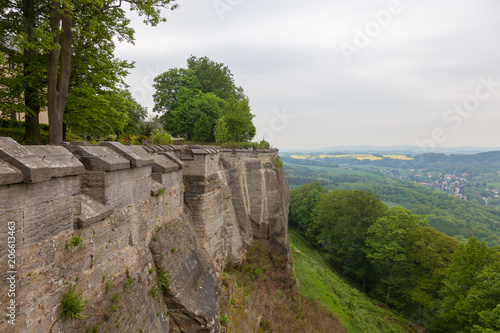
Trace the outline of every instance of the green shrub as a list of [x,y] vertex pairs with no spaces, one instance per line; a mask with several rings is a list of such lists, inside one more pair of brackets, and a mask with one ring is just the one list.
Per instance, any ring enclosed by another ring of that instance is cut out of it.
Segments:
[[258,148],[261,149],[269,149],[270,147],[270,143],[264,140],[262,140],[259,144]]
[[78,248],[79,246],[83,246],[83,239],[78,237],[73,237],[71,241],[70,242],[66,242],[66,247],[70,250],[72,250],[74,248]]
[[172,144],[172,142],[173,142],[171,137],[168,133],[159,131],[155,133],[153,133],[152,139],[152,143],[155,144],[165,145]]
[[227,316],[225,314],[221,314],[220,317],[220,323],[221,325],[225,325],[228,321],[229,320]]
[[166,291],[169,287],[169,278],[168,273],[163,267],[157,274],[158,287],[163,291]]
[[220,145],[221,148],[234,149],[241,149],[239,148],[246,149],[251,148],[258,149],[259,147],[259,143],[255,142],[228,142]]
[[63,293],[63,299],[61,303],[61,311],[58,318],[58,321],[62,319],[65,324],[69,318],[72,321],[83,318],[82,312],[86,309],[86,301],[83,300],[81,293],[75,293],[76,284],[68,293]]

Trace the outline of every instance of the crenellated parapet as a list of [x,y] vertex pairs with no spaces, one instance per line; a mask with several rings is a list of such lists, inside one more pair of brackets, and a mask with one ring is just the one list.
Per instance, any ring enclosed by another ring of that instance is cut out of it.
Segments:
[[[113,330],[120,318],[117,312],[112,319],[102,315],[102,309],[110,308],[107,282],[122,286],[127,279],[135,279],[138,288],[120,300],[133,310],[137,327],[131,327],[130,331],[166,332],[179,330],[183,325],[194,331],[217,332],[219,323],[217,283],[214,268],[242,261],[248,248],[255,239],[264,239],[287,257],[287,221],[289,194],[283,170],[276,166],[279,158],[278,149],[222,149],[216,146],[178,145],[154,145],[132,146],[114,142],[101,142],[97,145],[75,142],[60,145],[22,146],[10,138],[0,137],[0,237],[7,240],[8,222],[14,222],[19,284],[19,324],[14,332],[87,331],[84,320],[69,328],[57,321],[62,293],[75,284],[90,303],[86,315],[92,323]],[[149,296],[157,281],[153,271],[161,269],[169,273],[170,287],[162,303]],[[0,242],[0,286],[5,288],[8,247],[6,242]],[[67,243],[75,239],[82,239],[83,247],[75,251]],[[8,302],[7,293],[0,293],[0,305]],[[6,323],[0,322],[0,331],[4,331]]]

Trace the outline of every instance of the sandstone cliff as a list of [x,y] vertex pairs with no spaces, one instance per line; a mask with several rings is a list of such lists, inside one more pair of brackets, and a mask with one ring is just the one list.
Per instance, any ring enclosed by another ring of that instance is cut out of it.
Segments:
[[[255,239],[263,239],[278,253],[289,260],[287,218],[290,195],[277,150],[248,151],[244,150],[222,150],[217,147],[155,146],[124,146],[118,143],[104,142],[97,146],[74,144],[65,146],[21,146],[9,138],[0,138],[0,276],[0,332],[219,332],[219,285],[216,272],[226,265],[244,260],[246,251]],[[65,323],[59,319],[62,299],[73,287],[86,305],[83,318]],[[13,316],[11,312],[15,315],[15,326],[8,322]],[[14,301],[15,311],[6,307]],[[16,227],[9,235],[9,226]]]

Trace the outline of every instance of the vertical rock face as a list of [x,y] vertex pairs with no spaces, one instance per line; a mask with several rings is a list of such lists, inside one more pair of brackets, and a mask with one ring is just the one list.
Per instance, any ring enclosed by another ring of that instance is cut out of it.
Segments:
[[[229,259],[233,258],[240,260],[244,258],[244,252],[240,250],[252,244],[254,239],[259,239],[268,242],[271,247],[285,257],[289,259],[289,246],[287,230],[288,224],[288,209],[290,201],[290,191],[282,168],[278,168],[274,165],[282,160],[277,157],[266,157],[248,159],[224,158],[220,160],[220,173],[222,182],[231,191],[231,197],[225,196],[233,206],[229,208],[228,225],[235,224],[230,242]],[[230,221],[233,213],[236,220]],[[239,245],[241,240],[243,246]],[[239,236],[234,234],[239,232]]]
[[[257,239],[266,241],[276,252],[289,259],[287,219],[290,194],[277,151],[221,151],[216,147],[157,146],[129,147],[116,143],[103,143],[98,146],[77,145],[62,147],[21,146],[10,139],[0,137],[0,235],[4,240],[10,236],[8,226],[15,225],[15,266],[6,267],[12,251],[5,242],[0,243],[0,332],[84,332],[88,331],[117,332],[219,332],[219,289],[216,271],[229,263],[237,263],[244,260],[247,248]],[[62,298],[74,287],[86,307],[81,319],[65,323],[59,319],[62,309]],[[7,322],[7,305],[15,300],[15,326]],[[8,296],[10,270],[15,270],[15,297]]]
[[[288,222],[288,210],[290,199],[290,192],[283,170],[280,166],[281,161],[276,151],[265,151],[260,154],[246,150],[233,151],[235,152],[224,151],[217,154],[211,154],[207,151],[203,162],[207,164],[201,176],[199,171],[201,162],[197,161],[197,155],[192,159],[183,160],[189,169],[191,165],[198,170],[198,175],[184,175],[186,189],[185,194],[185,201],[193,221],[193,226],[199,238],[209,253],[216,267],[222,267],[226,264],[240,262],[244,259],[246,250],[256,239],[265,241],[277,252],[289,260],[289,247],[287,230]],[[195,153],[203,149],[193,149]]]

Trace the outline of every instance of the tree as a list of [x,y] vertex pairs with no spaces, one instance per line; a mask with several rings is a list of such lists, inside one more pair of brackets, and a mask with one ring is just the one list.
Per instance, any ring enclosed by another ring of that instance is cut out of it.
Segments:
[[488,262],[488,249],[484,242],[482,244],[473,237],[469,239],[466,245],[461,245],[455,252],[452,263],[447,269],[443,288],[441,292],[444,297],[436,320],[431,327],[435,330],[440,332],[461,331],[467,327],[471,328],[471,324],[476,321],[477,312],[473,311],[468,304],[468,296],[473,288],[478,282],[478,278]]
[[176,107],[162,115],[160,119],[165,129],[174,135],[184,137],[189,140],[195,137],[194,129],[196,121],[204,114],[208,119],[210,130],[207,140],[214,140],[214,128],[219,114],[221,114],[226,107],[226,102],[212,93],[203,93],[198,90],[192,90],[183,88],[177,98]]
[[235,86],[233,76],[228,67],[222,63],[218,63],[209,59],[207,56],[198,58],[192,55],[187,61],[188,69],[192,71],[197,78],[197,80],[200,86],[200,90],[204,93],[213,93],[220,98],[227,101],[231,98],[237,98],[242,96],[242,89]]
[[194,140],[204,142],[209,141],[207,140],[211,137],[212,131],[212,126],[208,117],[205,113],[201,113],[199,117],[194,124],[193,135]]
[[405,246],[412,231],[429,223],[419,215],[412,214],[409,210],[396,206],[387,211],[386,215],[380,218],[368,228],[366,240],[366,253],[371,262],[376,265],[378,270],[382,272],[381,284],[386,287],[381,288],[385,291],[385,304],[390,305],[397,306],[398,300],[391,300],[391,292],[402,285],[408,284],[405,279],[407,256]]
[[442,288],[446,270],[451,264],[454,253],[461,243],[455,239],[440,232],[433,228],[427,227],[422,227],[411,231],[407,240],[406,249],[407,262],[409,267],[409,275],[415,280],[409,287],[409,294],[411,301],[419,304],[419,323],[423,325],[424,315],[430,320],[434,320],[435,313],[437,309],[439,297],[439,292]]
[[[111,15],[118,19],[115,25],[108,25],[111,34],[124,28],[129,22],[125,17],[125,11],[121,8],[122,0],[117,5],[114,1],[102,2],[92,0],[86,3],[70,2],[63,2],[59,0],[52,0],[50,14],[50,31],[53,37],[49,49],[48,82],[48,110],[50,126],[49,136],[51,143],[60,143],[63,139],[63,118],[67,102],[71,71],[73,40],[73,33],[79,29],[81,23],[76,19],[79,13],[88,7],[93,7],[106,15]],[[131,4],[133,10],[137,10],[139,14],[145,16],[145,21],[155,26],[161,21],[166,21],[161,16],[161,7],[175,9],[178,5],[171,5],[174,0],[156,0],[150,1],[140,0],[138,1],[123,1]]]
[[344,274],[360,283],[362,291],[366,291],[368,273],[372,270],[371,264],[366,255],[365,244],[368,228],[380,218],[384,216],[387,209],[386,205],[381,201],[379,197],[370,192],[357,190],[339,190],[322,195],[316,208],[316,216],[314,220],[314,228],[319,231],[317,235],[318,243],[332,255],[332,260],[340,265]]
[[229,135],[231,136],[233,142],[238,142],[251,141],[256,134],[256,130],[254,125],[252,121],[254,116],[250,111],[249,102],[247,97],[237,100],[234,98],[230,98],[224,115],[228,128]]
[[[161,8],[175,9],[174,0],[141,0],[135,1],[127,0],[116,2],[112,0],[102,1],[71,1],[51,0],[50,3],[33,0],[2,1],[2,18],[7,20],[0,24],[1,31],[6,33],[1,40],[1,51],[14,54],[23,52],[22,63],[25,77],[37,76],[38,80],[28,80],[24,90],[24,94],[28,109],[33,109],[35,114],[41,104],[36,102],[40,91],[46,91],[50,127],[49,134],[51,144],[63,141],[63,121],[71,87],[74,56],[79,43],[84,40],[84,48],[98,47],[99,52],[94,52],[93,56],[97,56],[102,50],[109,55],[108,48],[113,42],[112,37],[129,41],[133,41],[133,30],[128,25],[130,21],[126,17],[125,10],[121,7],[123,3],[129,3],[132,10],[136,10],[145,17],[144,21],[154,26],[165,19],[161,17]],[[37,56],[49,60],[41,67],[42,62],[37,60]],[[91,63],[93,57],[84,58]],[[41,88],[33,85],[44,83]],[[31,115],[28,111],[28,122]],[[93,73],[99,76],[99,71]]]
[[[307,234],[307,231],[312,227],[313,219],[314,221],[316,207],[320,199],[322,193],[327,193],[327,191],[320,182],[316,181],[316,182],[307,183],[297,188],[291,192],[291,201],[289,211],[289,221],[290,225]],[[316,237],[308,237],[311,242],[317,243]]]
[[227,126],[224,116],[219,115],[219,117],[217,121],[214,129],[214,133],[215,139],[217,143],[224,143],[229,141],[230,137]]
[[249,141],[254,137],[256,131],[252,121],[254,116],[250,113],[249,98],[245,96],[241,87],[235,87],[233,76],[227,66],[204,57],[199,58],[192,56],[187,60],[188,68],[173,68],[161,74],[154,79],[156,91],[154,95],[155,106],[154,111],[161,114],[160,118],[166,130],[177,136],[182,136],[188,139],[193,137],[194,124],[202,113],[206,115],[211,125],[211,131],[207,139],[222,142],[229,140],[236,141]]
[[193,70],[181,68],[172,68],[154,78],[154,82],[153,86],[156,90],[153,96],[155,104],[153,111],[160,113],[166,113],[174,110],[176,103],[179,99],[183,89],[187,89],[191,91],[201,91],[201,85],[198,80],[198,78]]

